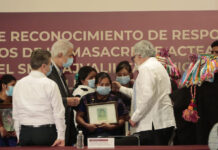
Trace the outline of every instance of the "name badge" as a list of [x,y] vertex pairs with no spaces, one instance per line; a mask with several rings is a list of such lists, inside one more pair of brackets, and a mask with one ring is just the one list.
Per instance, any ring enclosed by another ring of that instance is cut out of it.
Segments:
[[88,138],[88,148],[114,148],[115,146],[114,138]]

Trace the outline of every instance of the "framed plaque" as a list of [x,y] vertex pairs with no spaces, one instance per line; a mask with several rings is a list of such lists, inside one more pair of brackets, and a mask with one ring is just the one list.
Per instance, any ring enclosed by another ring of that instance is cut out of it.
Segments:
[[13,123],[12,114],[12,104],[10,103],[0,103],[0,112],[2,123],[6,131],[8,131],[8,135],[9,133],[14,131]]
[[87,107],[88,116],[89,122],[90,124],[94,124],[109,123],[118,123],[118,119],[117,110],[116,108],[117,104],[116,102],[108,102],[106,103],[102,103],[88,104]]

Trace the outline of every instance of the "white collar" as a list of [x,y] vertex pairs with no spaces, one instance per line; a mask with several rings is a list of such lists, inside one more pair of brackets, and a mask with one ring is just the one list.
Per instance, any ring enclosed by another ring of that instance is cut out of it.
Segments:
[[31,76],[40,78],[41,77],[45,77],[47,76],[43,73],[37,70],[32,70],[29,75]]
[[147,63],[154,60],[155,59],[157,58],[154,57],[150,57],[142,63],[138,68],[139,71],[146,63]]

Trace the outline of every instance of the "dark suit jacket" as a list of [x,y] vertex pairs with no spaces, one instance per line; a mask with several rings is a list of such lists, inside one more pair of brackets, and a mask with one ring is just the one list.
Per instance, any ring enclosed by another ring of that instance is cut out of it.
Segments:
[[52,71],[51,73],[48,77],[57,83],[58,86],[62,97],[63,102],[65,109],[67,106],[67,100],[66,98],[70,96],[70,94],[68,88],[67,89],[68,91],[66,92],[63,84],[62,83],[61,79],[58,73],[58,72],[54,66],[52,67]]
[[182,117],[182,114],[183,110],[187,109],[191,99],[190,88],[185,87],[174,92],[171,96],[172,99],[174,103],[174,112],[177,125],[176,135],[175,139],[174,144],[185,145],[192,145],[196,144],[201,145],[207,145],[208,143],[208,138],[210,131],[212,128],[214,124],[218,122],[218,115],[217,117],[218,111],[218,73],[215,73],[214,78],[214,82],[210,83],[205,81],[201,86],[196,88],[196,92],[197,110],[200,117],[197,123],[193,123],[185,121]]
[[67,106],[67,97],[71,96],[68,88],[66,84],[65,79],[63,81],[66,86],[67,90],[67,93],[66,91],[57,70],[56,70],[55,66],[52,67],[52,71],[51,73],[48,77],[57,83],[58,86],[62,97],[64,108],[65,106],[65,116],[66,126],[65,141],[65,145],[68,146],[72,146],[76,141],[76,136],[77,134],[74,122],[74,115],[73,108],[69,106]]

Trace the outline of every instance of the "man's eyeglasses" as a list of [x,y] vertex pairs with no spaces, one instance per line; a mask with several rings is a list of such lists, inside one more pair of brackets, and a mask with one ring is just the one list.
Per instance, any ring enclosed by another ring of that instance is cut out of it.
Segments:
[[218,51],[211,51],[211,54],[218,54]]

